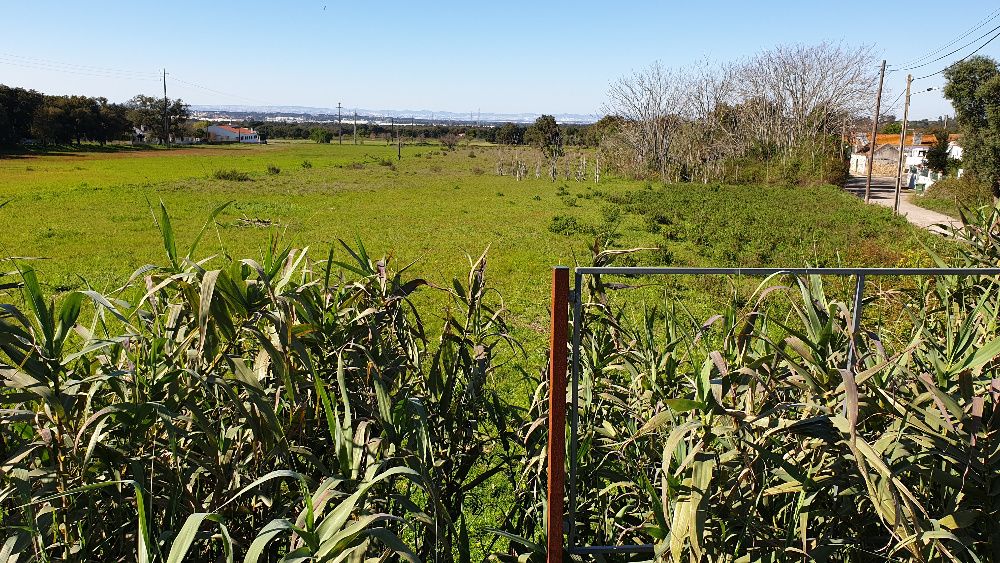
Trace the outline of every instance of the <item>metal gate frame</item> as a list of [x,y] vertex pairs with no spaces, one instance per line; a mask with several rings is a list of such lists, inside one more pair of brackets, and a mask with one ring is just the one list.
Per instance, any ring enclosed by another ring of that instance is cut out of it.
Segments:
[[[563,550],[572,555],[591,555],[613,553],[651,553],[655,547],[651,544],[608,546],[579,546],[575,544],[575,516],[577,501],[576,485],[579,413],[580,347],[581,342],[583,278],[588,275],[644,276],[655,275],[729,275],[753,277],[764,277],[776,275],[856,277],[852,314],[852,335],[859,334],[862,313],[864,285],[867,277],[886,276],[936,277],[947,276],[1000,276],[1000,268],[708,268],[686,267],[579,267],[575,269],[573,289],[569,290],[569,267],[556,266],[552,273],[547,462],[547,563],[563,563]],[[566,409],[567,363],[571,367],[571,405],[569,457],[569,492],[565,491],[566,479]],[[848,368],[853,374],[856,343],[852,340],[848,355]],[[567,335],[569,306],[572,305],[572,343]],[[567,357],[567,344],[571,346],[571,357]],[[564,503],[564,495],[568,498],[568,512]],[[569,530],[563,529],[568,516]]]

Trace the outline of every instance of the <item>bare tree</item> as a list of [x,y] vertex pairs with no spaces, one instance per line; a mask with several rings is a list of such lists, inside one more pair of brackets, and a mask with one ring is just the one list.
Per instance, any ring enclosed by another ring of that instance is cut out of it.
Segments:
[[869,47],[846,47],[840,44],[823,43],[816,45],[779,46],[737,63],[717,64],[705,61],[680,70],[667,69],[658,63],[624,77],[611,84],[606,112],[621,117],[621,122],[601,145],[608,164],[631,176],[659,175],[661,179],[699,180],[704,182],[726,176],[727,161],[753,155],[766,161],[774,156],[789,157],[793,152],[803,150],[812,157],[829,152],[828,134],[843,122],[867,111],[876,78],[875,63]]
[[612,142],[618,145],[615,152],[623,152],[633,157],[628,167],[632,173],[642,174],[649,171],[659,172],[661,176],[665,175],[672,136],[686,109],[687,98],[682,75],[656,62],[644,69],[622,78],[611,85],[606,113],[623,117],[623,122]]

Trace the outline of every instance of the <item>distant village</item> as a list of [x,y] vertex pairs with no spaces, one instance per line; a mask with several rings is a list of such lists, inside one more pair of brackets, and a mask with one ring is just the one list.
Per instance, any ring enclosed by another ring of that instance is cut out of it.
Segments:
[[[921,191],[929,187],[942,177],[942,173],[931,170],[928,166],[928,154],[940,141],[934,134],[909,131],[903,136],[898,133],[887,133],[877,134],[872,162],[872,176],[896,176],[902,163],[903,182],[905,186]],[[852,145],[849,169],[851,174],[865,176],[868,172],[868,165],[871,148],[871,136],[866,134],[858,134],[847,141]],[[951,133],[947,137],[947,156],[950,161],[961,162],[963,154],[960,135]],[[961,177],[964,170],[960,167],[956,171],[956,177]]]

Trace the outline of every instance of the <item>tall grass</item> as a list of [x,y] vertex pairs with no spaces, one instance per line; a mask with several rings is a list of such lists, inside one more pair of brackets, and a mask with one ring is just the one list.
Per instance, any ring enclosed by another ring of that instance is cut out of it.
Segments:
[[56,300],[42,292],[33,270],[21,263],[4,288],[21,290],[24,308],[10,303],[0,308],[0,404],[0,517],[0,561],[179,561],[245,557],[244,561],[353,560],[392,555],[406,560],[468,558],[475,549],[469,538],[465,500],[483,483],[509,465],[518,412],[494,393],[491,378],[499,357],[518,347],[510,338],[495,295],[485,286],[486,255],[474,262],[469,279],[444,290],[453,298],[438,342],[430,343],[408,296],[427,283],[391,272],[388,259],[372,259],[360,243],[314,261],[305,250],[282,248],[274,239],[258,260],[195,259],[200,232],[185,251],[176,239],[165,207],[157,215],[167,262],[138,269],[120,293],[137,297],[131,302],[89,291],[73,292]]
[[[694,318],[670,298],[634,320],[609,303],[608,284],[589,284],[582,341],[578,510],[565,526],[575,531],[578,545],[654,544],[657,561],[992,561],[1000,558],[997,487],[1000,483],[1000,296],[996,279],[943,277],[924,281],[917,290],[877,296],[895,301],[910,330],[902,341],[886,337],[882,326],[864,322],[860,335],[851,333],[851,305],[828,296],[822,278],[782,277],[767,279],[749,301],[734,303],[709,319]],[[527,448],[516,507],[506,528],[515,550],[503,560],[542,560],[544,505],[544,421],[548,388],[541,384],[531,411],[534,421],[523,435]],[[995,235],[1000,224],[1000,212],[992,208],[955,234],[965,242],[964,266],[996,266],[1000,259]],[[857,344],[857,363],[847,364],[852,341]]]
[[[218,207],[189,245],[181,246],[163,205],[155,213],[166,258],[136,271],[118,292],[106,295],[87,290],[47,296],[26,262],[0,279],[8,298],[0,309],[0,561],[419,561],[473,561],[492,549],[477,542],[481,514],[498,481],[516,489],[507,519],[497,522],[496,560],[543,560],[546,374],[525,411],[494,384],[498,369],[521,354],[508,329],[502,299],[486,282],[487,256],[471,260],[469,277],[442,288],[370,255],[360,241],[315,257],[272,240],[257,259],[198,258],[198,241],[226,206]],[[565,522],[581,544],[654,543],[656,560],[765,561],[990,561],[998,558],[1000,304],[997,281],[983,278],[926,280],[916,289],[873,295],[904,317],[904,338],[867,319],[860,334],[851,333],[852,310],[817,278],[774,277],[706,321],[670,298],[630,317],[609,292],[633,286],[592,279],[584,298],[579,504],[574,518]],[[962,265],[997,265],[1000,211],[983,210],[959,232]],[[411,297],[415,291],[440,291],[450,298],[439,333],[430,338]],[[601,252],[594,263],[607,264],[622,252]],[[852,342],[856,346],[855,365],[846,363]]]

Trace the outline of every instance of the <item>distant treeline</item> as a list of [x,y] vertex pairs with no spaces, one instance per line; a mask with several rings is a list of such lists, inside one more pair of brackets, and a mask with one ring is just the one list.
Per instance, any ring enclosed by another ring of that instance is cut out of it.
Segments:
[[[532,138],[537,135],[534,125],[524,125],[509,123],[497,126],[453,125],[405,125],[393,127],[388,125],[357,123],[357,135],[359,139],[395,139],[398,133],[407,142],[426,140],[440,140],[455,137],[508,145],[532,144]],[[340,125],[336,123],[281,123],[257,121],[247,121],[245,125],[254,128],[265,139],[316,139],[315,130],[330,132],[335,143],[339,132],[346,142],[353,142],[354,124],[346,121]],[[599,143],[600,131],[607,124],[603,121],[596,124],[585,125],[571,124],[558,125],[564,145],[597,147]]]
[[0,146],[12,146],[30,141],[42,144],[64,144],[90,142],[104,144],[111,141],[132,139],[135,127],[147,132],[146,140],[163,138],[165,104],[170,135],[185,134],[189,112],[188,106],[180,99],[167,99],[138,95],[124,104],[112,103],[103,97],[48,95],[32,90],[0,85]]

